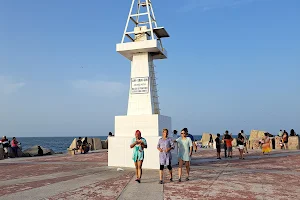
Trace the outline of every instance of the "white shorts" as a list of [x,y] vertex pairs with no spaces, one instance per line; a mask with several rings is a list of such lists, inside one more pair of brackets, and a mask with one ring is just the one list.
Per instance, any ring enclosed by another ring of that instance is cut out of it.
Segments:
[[240,149],[244,149],[244,145],[238,145],[239,150]]

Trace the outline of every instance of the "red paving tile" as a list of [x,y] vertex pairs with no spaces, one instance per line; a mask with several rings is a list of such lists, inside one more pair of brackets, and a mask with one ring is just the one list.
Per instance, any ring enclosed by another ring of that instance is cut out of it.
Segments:
[[25,164],[2,164],[2,166],[6,166],[1,168],[1,179],[2,181],[14,179],[24,178],[43,175],[56,173],[61,172],[67,172],[74,171],[80,169],[85,169],[91,167],[90,165],[80,165],[80,168],[77,166],[65,164],[47,164],[49,165],[43,164],[29,164],[23,163]]
[[59,194],[48,198],[48,200],[59,200],[64,199],[62,200],[81,199],[84,197],[90,200],[109,200],[116,199],[131,179],[134,174],[133,172],[129,172],[112,179],[103,181],[100,181],[90,185],[70,191]]
[[5,195],[23,191],[32,189],[48,185],[60,182],[74,179],[80,177],[84,176],[82,175],[71,175],[73,176],[68,176],[56,178],[50,179],[46,179],[38,181],[29,182],[17,184],[11,185],[2,186],[0,192],[0,196],[4,196]]
[[[49,156],[33,158],[29,158],[24,160],[16,159],[14,160],[19,163],[0,163],[1,171],[2,175],[0,180],[6,180],[36,176],[55,173],[60,172],[68,172],[80,169],[84,169],[94,167],[107,166],[107,152],[102,152],[100,153],[94,153],[82,155],[77,155],[73,156],[69,155],[59,156]],[[89,163],[84,165],[80,165],[80,163]],[[57,164],[54,162],[63,162]],[[13,174],[11,170],[13,167]]]
[[104,163],[106,164],[108,157],[107,152],[102,152],[100,153],[81,154],[75,155],[71,155],[55,156],[51,156],[39,157],[33,160],[36,162],[91,162]]

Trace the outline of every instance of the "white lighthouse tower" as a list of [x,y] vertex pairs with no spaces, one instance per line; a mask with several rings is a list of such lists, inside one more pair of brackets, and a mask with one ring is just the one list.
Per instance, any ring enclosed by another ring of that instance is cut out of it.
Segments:
[[[121,43],[117,44],[116,50],[131,62],[131,73],[129,94],[127,116],[115,116],[115,137],[110,137],[108,144],[108,166],[129,167],[134,167],[132,156],[132,149],[130,149],[131,140],[134,138],[136,130],[140,130],[143,136],[147,141],[148,147],[145,151],[145,156],[143,168],[154,169],[159,169],[159,153],[157,149],[157,143],[163,128],[167,128],[171,133],[171,118],[166,116],[160,115],[160,111],[156,83],[154,60],[167,58],[167,51],[163,48],[161,39],[170,36],[162,26],[158,28],[151,1],[149,0],[132,0],[131,6],[124,32]],[[177,164],[177,156],[174,151],[173,162]]]

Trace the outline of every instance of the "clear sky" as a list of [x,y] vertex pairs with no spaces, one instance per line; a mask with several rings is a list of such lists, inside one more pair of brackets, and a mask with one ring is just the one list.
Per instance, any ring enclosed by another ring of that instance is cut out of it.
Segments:
[[[221,133],[228,129],[235,135],[241,128],[248,132],[253,128],[277,133],[279,129],[293,129],[300,134],[300,0],[166,0],[162,1],[152,0],[158,25],[166,28],[171,36],[163,42],[168,51],[169,59],[156,61],[160,103],[162,114],[171,116],[174,129],[188,127],[191,133],[196,135],[205,132]],[[105,135],[114,129],[114,116],[126,114],[130,71],[130,63],[115,51],[115,43],[120,43],[131,1],[127,0],[106,1],[102,0],[64,0],[40,1],[36,0],[16,1],[0,1],[0,134],[11,136],[58,136]]]

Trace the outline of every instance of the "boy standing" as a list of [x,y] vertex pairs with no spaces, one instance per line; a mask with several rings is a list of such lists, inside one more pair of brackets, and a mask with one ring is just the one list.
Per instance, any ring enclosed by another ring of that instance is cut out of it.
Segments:
[[217,136],[216,140],[215,138],[217,153],[217,159],[221,159],[220,156],[221,148],[221,144],[220,135],[218,132]]

